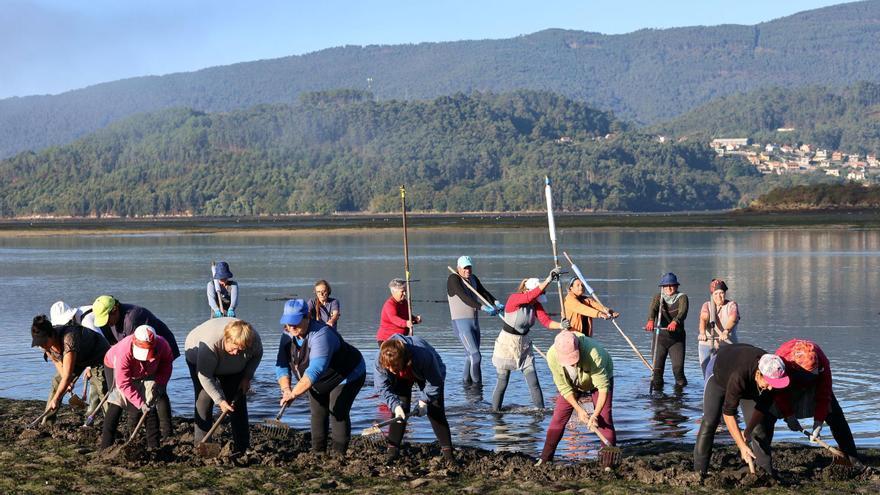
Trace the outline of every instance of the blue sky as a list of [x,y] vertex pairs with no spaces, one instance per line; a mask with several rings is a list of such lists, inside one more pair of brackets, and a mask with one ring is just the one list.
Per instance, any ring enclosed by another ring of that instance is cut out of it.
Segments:
[[614,34],[646,28],[663,28],[694,25],[755,24],[802,11],[843,2],[814,0],[711,0],[523,1],[517,0],[353,1],[319,0],[308,1],[144,0],[0,0],[0,98],[37,94],[53,94],[101,82],[143,75],[157,75],[246,61],[301,54],[336,46],[507,38],[548,28],[563,28]]

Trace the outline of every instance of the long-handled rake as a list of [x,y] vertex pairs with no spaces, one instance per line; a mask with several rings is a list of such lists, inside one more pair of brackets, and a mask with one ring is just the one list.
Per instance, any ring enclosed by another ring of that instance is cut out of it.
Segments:
[[834,447],[817,437],[813,437],[811,432],[807,430],[803,430],[802,433],[808,437],[811,443],[815,443],[829,451],[832,455],[834,464],[851,467],[853,464],[849,456],[839,449]]
[[221,447],[219,443],[207,443],[226,416],[228,411],[223,411],[203,438],[196,447],[196,450],[199,455],[203,457],[210,458],[217,457],[221,451]]
[[50,414],[52,410],[47,408],[42,414],[33,421],[26,426],[27,431],[28,430],[36,428],[40,422],[41,421]]
[[[382,428],[395,423],[400,423],[405,420],[395,416],[387,420],[381,422],[375,423],[370,427],[363,429],[360,434],[361,438],[371,445],[380,446],[384,443],[385,437]],[[419,411],[418,407],[414,407],[408,417],[419,417]]]
[[274,418],[265,420],[262,424],[258,425],[258,429],[266,438],[281,439],[288,438],[290,431],[290,426],[280,420],[287,408],[293,401],[291,400],[284,404]]
[[154,406],[150,406],[148,411],[142,413],[140,418],[131,434],[125,443],[120,446],[109,449],[104,455],[109,458],[115,458],[124,453],[128,447],[136,437],[145,422],[147,415],[151,413],[154,409]]
[[[599,439],[602,445],[599,450],[597,460],[600,466],[604,468],[608,468],[616,466],[620,464],[622,457],[622,450],[618,447],[611,445],[610,441],[596,428],[588,424],[587,426]],[[584,408],[589,414],[593,414],[594,408],[591,400],[587,400],[583,397],[580,402],[584,403]]]
[[104,396],[99,403],[90,413],[86,418],[82,427],[90,427],[94,422],[95,418],[99,411],[101,411],[104,405],[108,400],[111,394],[115,389],[115,383],[104,395]]

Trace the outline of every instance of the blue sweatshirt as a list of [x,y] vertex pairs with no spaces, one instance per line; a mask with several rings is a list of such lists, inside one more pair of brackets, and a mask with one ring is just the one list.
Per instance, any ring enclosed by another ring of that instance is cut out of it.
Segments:
[[[439,407],[442,397],[446,371],[445,366],[436,350],[422,338],[417,336],[392,335],[388,340],[394,339],[403,341],[410,356],[413,374],[422,392],[423,400]],[[374,375],[374,385],[375,389],[382,399],[392,411],[401,403],[396,392],[403,392],[399,386],[401,381],[398,377],[381,366],[377,357]]]

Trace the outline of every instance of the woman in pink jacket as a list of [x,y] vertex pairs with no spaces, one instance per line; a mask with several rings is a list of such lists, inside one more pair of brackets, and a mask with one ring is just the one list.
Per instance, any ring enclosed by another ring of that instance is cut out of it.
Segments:
[[133,431],[142,414],[148,414],[145,423],[148,448],[155,448],[159,446],[159,425],[156,410],[152,407],[153,397],[158,395],[160,388],[166,387],[172,372],[173,353],[170,346],[165,339],[157,335],[155,330],[147,325],[140,325],[131,336],[122,339],[107,352],[104,359],[106,380],[113,388],[108,403],[101,440],[101,449],[109,447],[113,444],[123,409],[127,409],[129,428]]

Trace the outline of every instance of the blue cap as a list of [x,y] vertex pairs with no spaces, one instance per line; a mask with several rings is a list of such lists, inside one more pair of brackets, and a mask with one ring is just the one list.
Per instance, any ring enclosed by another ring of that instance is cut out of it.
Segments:
[[457,267],[459,268],[472,267],[473,265],[471,258],[468,256],[462,256],[458,258],[457,263]]
[[289,300],[285,303],[282,315],[280,319],[280,325],[298,325],[308,313],[308,308],[304,299],[293,299],[293,300]]
[[224,261],[220,261],[215,265],[214,270],[213,278],[218,280],[223,279],[228,279],[233,278],[233,275],[229,268],[228,263]]
[[678,286],[680,285],[675,274],[670,272],[663,275],[659,283],[659,287],[668,286]]

